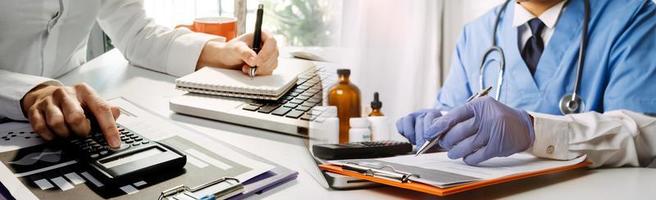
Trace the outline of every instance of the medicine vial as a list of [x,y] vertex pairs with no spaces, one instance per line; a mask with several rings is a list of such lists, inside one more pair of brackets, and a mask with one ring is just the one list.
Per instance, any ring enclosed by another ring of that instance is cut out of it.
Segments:
[[360,142],[371,141],[371,132],[369,128],[369,120],[366,118],[350,118],[350,125],[351,127],[349,131],[349,141],[347,142]]

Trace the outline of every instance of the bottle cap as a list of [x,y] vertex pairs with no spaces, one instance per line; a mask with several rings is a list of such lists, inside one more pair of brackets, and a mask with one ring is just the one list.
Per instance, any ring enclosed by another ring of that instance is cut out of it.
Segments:
[[350,74],[350,69],[346,69],[342,68],[343,69],[338,69],[337,72],[338,75],[342,75],[349,76]]
[[326,106],[324,112],[323,110],[324,115],[333,117],[337,117],[337,107],[335,106]]
[[350,118],[349,122],[351,123],[349,124],[351,128],[368,128],[370,124],[367,118]]
[[372,110],[373,109],[380,109],[382,107],[382,103],[379,99],[379,94],[378,92],[374,92],[374,98],[370,105],[371,105]]

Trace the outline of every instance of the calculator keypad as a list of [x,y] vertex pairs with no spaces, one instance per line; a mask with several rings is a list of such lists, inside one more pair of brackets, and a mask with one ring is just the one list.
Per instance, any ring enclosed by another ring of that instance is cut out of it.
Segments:
[[394,141],[366,141],[364,142],[358,142],[361,144],[365,146],[372,147],[378,147],[391,146],[401,144],[406,142]]
[[89,158],[96,159],[100,157],[104,157],[110,155],[115,152],[121,151],[127,149],[131,147],[137,147],[143,145],[149,144],[151,142],[143,137],[119,125],[117,127],[119,131],[120,136],[121,144],[119,148],[110,148],[102,133],[95,131],[85,138],[77,138],[70,140],[70,143],[77,147],[79,151],[88,156]]

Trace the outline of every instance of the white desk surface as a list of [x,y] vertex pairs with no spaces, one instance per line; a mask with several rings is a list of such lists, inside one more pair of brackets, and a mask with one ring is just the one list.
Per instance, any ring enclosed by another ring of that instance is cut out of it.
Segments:
[[[306,162],[302,162],[297,159],[308,156],[302,139],[296,137],[214,121],[174,114],[168,107],[168,99],[172,96],[180,95],[184,92],[174,90],[174,77],[130,65],[117,50],[112,50],[60,78],[66,84],[86,82],[96,89],[105,99],[122,96],[144,107],[210,136],[232,144],[291,169],[299,171],[298,179],[255,197],[269,199],[432,199],[436,197],[416,192],[388,187],[343,191],[330,190],[323,187],[305,170],[312,167]],[[584,169],[558,174],[531,178],[454,195],[443,199],[556,199],[656,199],[656,169],[640,168],[619,168],[590,170]]]

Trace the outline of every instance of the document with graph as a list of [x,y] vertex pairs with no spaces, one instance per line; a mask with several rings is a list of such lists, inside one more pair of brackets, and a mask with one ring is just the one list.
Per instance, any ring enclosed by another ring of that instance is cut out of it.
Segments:
[[39,136],[32,131],[28,123],[20,122],[9,122],[0,124],[0,180],[16,199],[108,199],[156,199],[162,191],[180,185],[199,185],[225,177],[232,177],[245,181],[271,170],[274,166],[245,156],[200,134],[188,130],[171,122],[139,108],[122,98],[111,99],[112,104],[120,107],[121,113],[118,123],[152,140],[166,144],[175,148],[187,155],[187,161],[184,170],[162,174],[156,177],[147,177],[130,183],[110,184],[104,182],[73,154],[69,153],[58,146],[43,142]]

